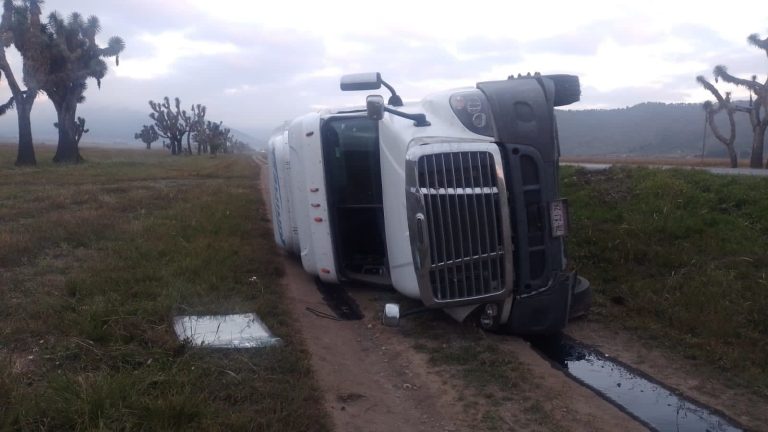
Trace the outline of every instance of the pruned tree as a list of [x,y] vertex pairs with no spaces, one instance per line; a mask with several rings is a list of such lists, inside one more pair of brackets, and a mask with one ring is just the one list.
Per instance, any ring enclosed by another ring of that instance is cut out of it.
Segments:
[[119,65],[119,55],[125,48],[125,42],[119,37],[111,37],[105,47],[99,46],[96,41],[96,36],[101,30],[99,19],[93,15],[85,20],[81,14],[74,12],[65,21],[58,13],[54,12],[49,15],[47,25],[40,27],[46,32],[46,42],[28,50],[27,59],[31,67],[46,71],[45,78],[40,87],[52,102],[57,112],[59,139],[54,161],[60,163],[77,163],[83,160],[78,148],[77,105],[84,102],[89,79],[94,79],[99,88],[109,69],[104,59],[114,57]]
[[[753,75],[750,80],[737,77],[730,74],[725,66],[719,65],[714,68],[714,74],[717,79],[721,79],[726,82],[732,84],[748,89],[750,93],[750,105],[743,110],[748,112],[753,133],[752,150],[750,160],[750,168],[763,168],[764,145],[766,132],[768,128],[768,78],[762,83],[758,81],[757,75]],[[761,39],[758,34],[753,34],[748,37],[749,43],[762,50],[768,55],[768,38]]]
[[170,99],[166,96],[162,102],[149,101],[149,105],[153,112],[148,116],[155,122],[154,127],[159,136],[168,140],[168,144],[172,154],[177,155],[183,152],[182,146],[184,135],[188,132],[189,116],[180,107],[180,100],[177,96],[173,107],[170,103]]
[[150,150],[152,143],[158,141],[160,137],[157,131],[154,126],[144,125],[141,131],[135,134],[134,138],[137,140],[141,140],[146,146],[146,150]]
[[[717,101],[716,105],[710,101],[703,102],[703,106],[707,122],[715,137],[726,147],[729,156],[731,168],[736,168],[738,164],[737,154],[734,147],[736,136],[736,124],[734,116],[737,109],[735,105],[731,102],[731,95],[728,91],[725,97],[722,96],[719,90],[704,77],[700,75],[696,79],[699,83],[713,95]],[[725,112],[729,122],[729,133],[727,137],[723,135],[716,123],[716,115],[721,112]]]
[[[0,108],[2,113],[12,108],[16,109],[18,120],[18,133],[19,137],[16,166],[35,166],[36,162],[31,125],[31,111],[40,87],[40,69],[34,67],[36,63],[28,61],[29,57],[39,55],[42,51],[38,49],[46,43],[41,27],[40,17],[42,0],[27,0],[20,4],[16,4],[13,0],[4,0],[2,15],[0,22],[0,70],[5,76],[13,98]],[[23,87],[11,68],[6,56],[6,49],[13,46],[22,53],[23,67]]]

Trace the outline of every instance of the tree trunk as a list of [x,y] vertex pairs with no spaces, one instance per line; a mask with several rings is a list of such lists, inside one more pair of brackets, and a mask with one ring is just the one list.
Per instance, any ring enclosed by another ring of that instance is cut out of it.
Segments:
[[19,137],[17,158],[15,166],[36,166],[36,161],[31,126],[31,111],[35,96],[33,95],[26,97],[22,95],[19,97],[15,98],[16,109],[18,118],[18,123]]
[[766,129],[766,125],[759,125],[753,128],[753,136],[752,149],[750,161],[750,168],[763,168],[764,140]]
[[[759,129],[758,134],[760,138],[759,138],[761,142],[759,146],[760,146],[761,150],[761,159],[762,157],[762,149],[764,148],[765,142],[765,137],[766,133],[768,130],[768,122],[764,121]],[[766,168],[768,168],[768,162],[767,160],[765,167]]]
[[728,146],[727,148],[730,160],[730,164],[731,168],[736,168],[738,167],[738,163],[737,154],[733,146]]
[[76,101],[72,101],[67,99],[61,104],[54,103],[57,113],[59,138],[56,152],[53,161],[56,163],[66,163],[75,164],[80,163],[83,159],[80,154],[76,139],[75,126],[75,121],[77,105]]

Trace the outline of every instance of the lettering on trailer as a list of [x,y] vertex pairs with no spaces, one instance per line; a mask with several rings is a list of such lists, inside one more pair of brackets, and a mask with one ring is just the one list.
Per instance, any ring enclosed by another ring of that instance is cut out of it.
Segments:
[[281,193],[279,185],[279,177],[277,167],[276,151],[274,145],[272,148],[272,164],[273,186],[273,206],[275,210],[275,222],[280,240],[283,247],[287,246],[283,231],[281,209]]

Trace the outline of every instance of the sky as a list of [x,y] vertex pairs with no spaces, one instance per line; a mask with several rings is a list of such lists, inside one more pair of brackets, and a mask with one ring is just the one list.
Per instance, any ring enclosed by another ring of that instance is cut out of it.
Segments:
[[[43,13],[56,10],[65,15],[74,11],[99,17],[103,28],[99,38],[103,43],[114,34],[124,38],[127,47],[116,67],[113,62],[100,90],[94,84],[89,88],[86,102],[78,111],[84,115],[106,111],[148,113],[148,100],[179,96],[185,106],[200,102],[208,107],[208,117],[246,132],[268,130],[293,117],[327,106],[363,104],[367,92],[340,92],[338,79],[345,73],[378,71],[407,100],[418,100],[429,93],[528,72],[577,74],[581,78],[583,97],[572,109],[624,107],[647,101],[670,102],[701,102],[709,96],[694,80],[699,73],[709,77],[715,64],[727,64],[730,72],[747,78],[757,72],[763,79],[768,71],[767,57],[745,41],[750,33],[768,34],[768,12],[763,1],[744,0],[729,8],[724,2],[658,1],[552,1],[530,2],[476,0],[468,1],[328,1],[180,0],[162,1],[46,0]],[[44,96],[36,102],[34,115],[51,117],[53,110]],[[14,126],[13,112],[0,119],[0,133]],[[10,97],[4,78],[0,83],[0,97]],[[734,96],[746,98],[747,93],[737,90]],[[8,52],[18,67],[18,58]]]

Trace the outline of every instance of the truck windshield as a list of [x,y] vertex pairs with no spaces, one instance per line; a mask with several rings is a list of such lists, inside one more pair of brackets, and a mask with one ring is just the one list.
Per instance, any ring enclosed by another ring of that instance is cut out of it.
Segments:
[[378,131],[378,122],[362,117],[340,117],[330,119],[324,124],[322,134],[323,155],[327,186],[329,208],[337,262],[343,276],[350,279],[379,283],[389,283],[385,239]]

